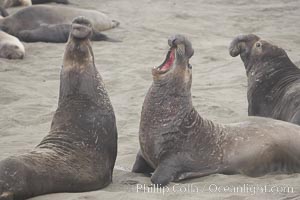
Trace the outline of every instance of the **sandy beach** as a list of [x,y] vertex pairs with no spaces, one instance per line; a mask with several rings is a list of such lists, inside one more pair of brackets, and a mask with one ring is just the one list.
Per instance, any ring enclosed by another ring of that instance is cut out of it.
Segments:
[[[202,116],[220,123],[229,123],[241,121],[247,118],[247,81],[244,67],[240,57],[232,58],[228,52],[228,47],[232,39],[239,34],[253,33],[285,49],[293,62],[300,67],[300,2],[296,0],[193,0],[70,0],[73,4],[67,6],[100,10],[121,23],[120,27],[104,33],[110,37],[123,40],[119,43],[101,42],[93,42],[96,65],[105,82],[115,111],[119,136],[118,145],[118,155],[112,184],[102,190],[84,193],[67,193],[53,194],[36,197],[31,200],[42,200],[61,199],[65,200],[94,199],[167,199],[171,200],[192,199],[227,200],[254,199],[300,199],[300,174],[282,175],[269,175],[258,178],[251,178],[241,175],[214,175],[170,184],[165,191],[148,191],[140,188],[151,184],[149,177],[130,172],[139,147],[138,136],[140,113],[145,95],[152,81],[151,68],[162,63],[168,50],[167,39],[171,34],[178,33],[186,35],[192,42],[195,52],[190,62],[193,66],[193,81],[192,90],[194,106]],[[59,87],[59,76],[65,44],[35,43],[24,43],[26,50],[25,60],[12,60],[0,59],[0,160],[12,155],[26,152],[35,147],[49,131],[52,117],[57,107]],[[249,188],[249,190],[233,192],[232,188]],[[19,8],[7,10],[14,13]],[[189,186],[194,189],[188,191]]]

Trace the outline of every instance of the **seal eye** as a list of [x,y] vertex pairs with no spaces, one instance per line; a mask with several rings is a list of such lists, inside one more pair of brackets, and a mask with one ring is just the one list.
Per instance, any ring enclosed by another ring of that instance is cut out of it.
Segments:
[[259,41],[257,44],[256,42],[256,47],[260,48],[261,47],[261,43]]
[[192,65],[190,64],[188,64],[188,68],[191,69],[192,69]]

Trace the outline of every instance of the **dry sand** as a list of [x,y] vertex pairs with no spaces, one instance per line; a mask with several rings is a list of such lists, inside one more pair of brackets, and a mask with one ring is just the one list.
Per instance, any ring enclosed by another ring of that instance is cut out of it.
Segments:
[[[192,184],[199,189],[199,192],[167,192],[163,195],[159,192],[145,193],[136,191],[137,186],[133,183],[150,185],[150,179],[142,175],[129,173],[139,147],[138,140],[138,132],[140,113],[144,97],[152,81],[151,68],[160,64],[163,60],[168,47],[167,42],[168,36],[174,33],[184,34],[190,38],[196,51],[191,61],[193,68],[193,99],[194,105],[202,116],[223,123],[236,122],[247,118],[246,81],[245,71],[240,58],[229,57],[228,46],[230,42],[237,34],[246,33],[254,33],[284,48],[295,63],[300,65],[300,2],[296,0],[201,0],[87,0],[71,0],[75,6],[103,11],[121,22],[121,26],[117,29],[105,32],[111,37],[122,39],[123,43],[94,42],[93,47],[97,66],[104,79],[116,113],[119,136],[119,144],[118,155],[113,182],[110,186],[99,191],[84,193],[54,194],[37,197],[32,199],[38,200],[61,199],[67,200],[90,199],[222,199],[300,199],[300,174],[284,175],[270,175],[259,178],[251,178],[240,175],[214,175],[182,182],[180,186],[186,188]],[[27,54],[24,60],[11,61],[0,59],[0,159],[16,154],[28,151],[38,144],[49,130],[52,117],[57,105],[59,82],[59,74],[65,44],[34,43],[36,44],[25,44]],[[280,186],[284,185],[293,187],[293,193],[262,193],[254,194],[250,192],[219,192],[209,191],[210,184],[215,184],[221,187],[230,186],[271,186]]]

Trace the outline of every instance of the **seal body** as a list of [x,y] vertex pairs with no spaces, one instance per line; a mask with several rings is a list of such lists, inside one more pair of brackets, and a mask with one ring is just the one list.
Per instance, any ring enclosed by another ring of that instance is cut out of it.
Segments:
[[[69,40],[66,46],[60,80],[60,90],[58,107],[54,115],[50,132],[35,149],[28,153],[22,155],[10,157],[0,162],[0,199],[3,200],[11,199],[18,200],[49,193],[64,192],[81,192],[94,190],[103,188],[111,183],[113,170],[117,152],[117,132],[114,112],[101,78],[94,64],[94,59],[92,50],[88,35],[91,34],[90,22],[83,18],[76,18],[72,25],[72,29]],[[80,30],[84,32],[79,38]]]
[[191,44],[184,36],[176,35],[168,39],[171,47],[163,64],[153,69],[153,82],[145,98],[142,110],[139,133],[140,149],[133,167],[132,172],[153,174],[150,181],[162,187],[172,181],[204,176],[216,173],[231,174],[243,174],[254,177],[264,175],[268,173],[289,173],[300,172],[300,127],[290,123],[261,117],[251,117],[245,122],[224,125],[214,123],[209,120],[202,118],[192,105],[191,90],[192,68],[188,59],[194,54]]
[[93,27],[93,33],[91,39],[94,40],[107,40],[109,39],[99,32],[117,27],[120,23],[115,20],[113,20],[103,13],[97,11],[84,9],[61,6],[39,5],[35,5],[23,9],[15,13],[0,20],[0,28],[4,31],[19,38],[20,40],[28,42],[66,42],[68,38],[71,28],[70,24],[74,18],[80,16],[84,16],[90,20]]
[[14,7],[19,6],[28,6],[32,5],[32,4],[31,0],[0,0],[0,6],[4,8]]
[[67,0],[31,0],[32,2],[32,4],[37,4],[52,3],[56,3],[65,4],[69,4],[69,1]]
[[1,58],[14,59],[23,59],[25,55],[25,49],[23,44],[17,38],[6,33],[2,31],[0,31],[0,56]]
[[241,58],[245,66],[246,72],[248,79],[248,90],[247,94],[248,100],[248,112],[249,116],[257,116],[268,117],[294,123],[300,125],[300,70],[289,58],[287,54],[284,50],[261,39],[255,35],[251,34],[249,35],[242,35],[235,38],[232,42],[229,49],[231,55],[234,56],[240,55]]

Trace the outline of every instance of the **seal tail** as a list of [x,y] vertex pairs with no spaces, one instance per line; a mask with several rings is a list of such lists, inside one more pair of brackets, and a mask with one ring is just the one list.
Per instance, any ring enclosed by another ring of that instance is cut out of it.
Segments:
[[112,20],[112,28],[115,28],[119,26],[120,24],[120,22],[116,20]]
[[5,8],[1,7],[0,8],[0,14],[2,17],[6,17],[10,15],[9,14]]

